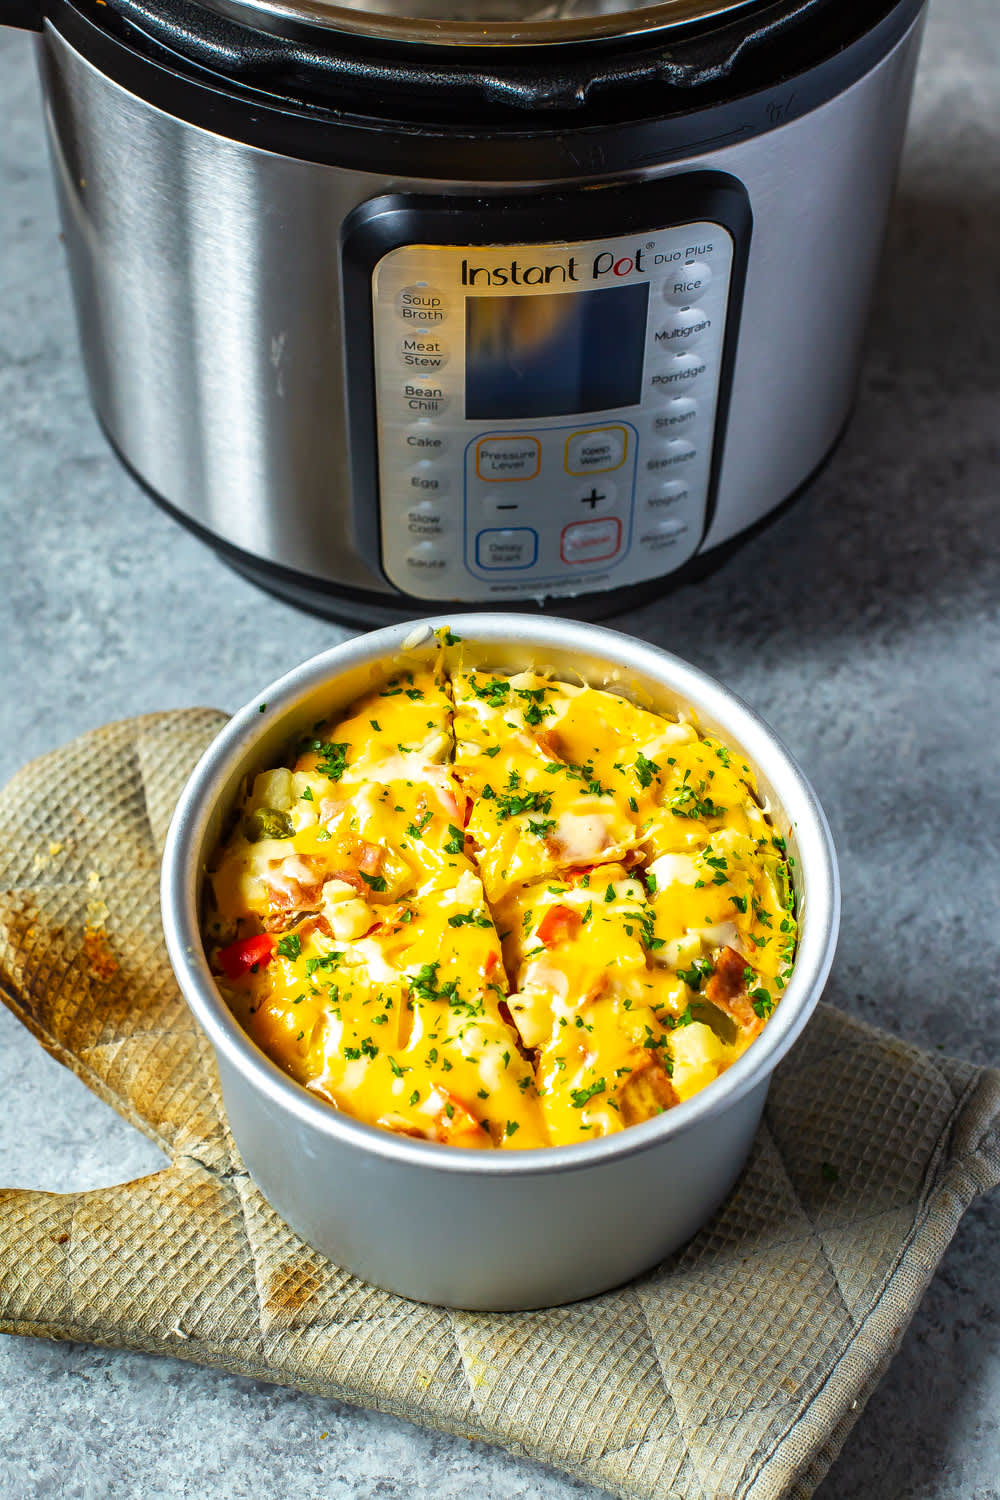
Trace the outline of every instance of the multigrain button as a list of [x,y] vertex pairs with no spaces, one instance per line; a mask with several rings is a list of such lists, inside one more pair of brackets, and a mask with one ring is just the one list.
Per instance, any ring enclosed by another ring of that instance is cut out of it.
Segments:
[[479,479],[502,482],[534,479],[539,472],[541,465],[541,445],[537,437],[513,434],[509,437],[482,439],[476,444],[476,472]]
[[450,487],[450,477],[446,468],[433,460],[427,459],[416,463],[409,472],[405,482],[408,495],[412,498],[421,497],[430,498],[445,495]]
[[648,379],[648,385],[653,394],[671,398],[680,392],[686,392],[700,383],[707,372],[707,362],[693,352],[681,351],[668,354],[666,358],[656,363]]
[[401,433],[401,445],[405,454],[409,455],[411,461],[427,458],[431,459],[443,457],[448,450],[449,444],[447,435],[439,431],[431,423],[419,422]]
[[683,480],[669,480],[644,493],[640,503],[641,516],[659,517],[675,507],[683,505],[688,499],[691,493],[689,486]]
[[538,534],[531,528],[484,529],[476,536],[476,561],[482,569],[516,569],[529,567],[537,560]]
[[404,335],[399,344],[399,355],[400,363],[405,369],[414,371],[432,373],[442,368],[447,364],[449,356],[447,348],[442,339],[431,332],[412,332]]
[[591,472],[606,472],[618,468],[624,463],[627,451],[628,433],[625,427],[615,425],[606,427],[578,431],[570,435],[566,441],[564,465],[569,474],[579,475]]
[[678,395],[668,399],[663,409],[654,416],[651,425],[653,433],[658,437],[667,437],[681,434],[695,423],[699,409],[698,402],[688,396]]
[[676,269],[669,272],[663,286],[663,299],[674,305],[685,305],[698,300],[713,278],[711,269],[706,263],[699,261],[689,261]]
[[617,517],[571,523],[562,529],[560,550],[562,559],[565,563],[577,565],[609,560],[620,551],[622,532],[621,522]]
[[439,290],[428,285],[417,284],[401,289],[396,297],[396,310],[401,319],[412,326],[425,327],[437,326],[447,318],[448,311],[444,294]]
[[698,451],[694,445],[685,439],[678,438],[668,440],[647,453],[644,462],[645,472],[651,476],[657,476],[685,466],[695,459]]
[[712,328],[712,321],[702,309],[696,306],[683,306],[668,311],[664,318],[660,320],[653,333],[653,347],[657,353],[694,347]]

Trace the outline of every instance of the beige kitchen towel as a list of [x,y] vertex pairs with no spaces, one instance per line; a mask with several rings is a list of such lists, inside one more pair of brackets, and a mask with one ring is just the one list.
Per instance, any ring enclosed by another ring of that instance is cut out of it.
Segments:
[[531,1455],[620,1496],[680,1500],[808,1496],[823,1476],[892,1354],[967,1204],[1000,1179],[1000,1074],[916,1049],[823,1006],[776,1074],[750,1161],[729,1201],[685,1249],[626,1288],[568,1307],[523,1314],[463,1313],[414,1304],[357,1280],[302,1243],[269,1208],[245,1173],[226,1125],[212,1052],[186,1011],[167,964],[158,915],[158,861],[171,810],[189,769],[225,718],[215,711],[158,714],[104,728],[32,763],[0,794],[0,983],[6,1003],[49,1051],[169,1154],[171,1166],[139,1181],[74,1195],[0,1190],[0,1330],[164,1353],[372,1407]]

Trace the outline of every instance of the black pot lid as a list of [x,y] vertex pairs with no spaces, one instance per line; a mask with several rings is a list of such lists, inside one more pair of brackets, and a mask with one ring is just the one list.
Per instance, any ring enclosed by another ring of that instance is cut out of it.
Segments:
[[662,0],[652,5],[634,5],[625,0],[340,0],[201,0],[202,4],[220,14],[265,30],[287,35],[312,28],[401,44],[475,48],[547,46],[658,35],[759,6],[762,0]]

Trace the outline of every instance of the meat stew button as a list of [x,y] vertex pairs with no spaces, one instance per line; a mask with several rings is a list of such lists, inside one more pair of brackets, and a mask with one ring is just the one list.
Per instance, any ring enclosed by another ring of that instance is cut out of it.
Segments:
[[561,535],[561,556],[563,561],[570,564],[583,564],[608,560],[616,556],[621,547],[622,527],[619,518],[608,518],[601,520],[591,520],[571,523],[563,528]]

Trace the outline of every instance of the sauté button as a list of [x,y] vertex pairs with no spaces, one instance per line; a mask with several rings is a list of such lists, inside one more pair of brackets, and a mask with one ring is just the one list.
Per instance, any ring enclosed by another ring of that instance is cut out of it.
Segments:
[[564,527],[561,534],[561,556],[563,561],[570,564],[582,564],[610,560],[620,551],[622,531],[621,521],[614,517],[600,520],[590,520],[572,523]]
[[414,544],[406,555],[407,565],[416,571],[441,571],[447,567],[450,559],[450,553],[445,543],[429,540],[423,540]]
[[479,532],[476,538],[476,562],[482,569],[513,569],[530,567],[537,558],[538,540],[536,532],[530,528],[511,528],[507,529],[490,529]]
[[537,437],[513,434],[509,437],[482,439],[476,444],[476,473],[480,479],[491,481],[505,481],[530,480],[538,475],[541,465],[541,445]]
[[395,297],[397,313],[404,322],[418,327],[432,327],[444,322],[448,315],[448,310],[444,293],[433,287],[423,284],[416,284],[401,289]]
[[577,475],[592,472],[606,472],[620,467],[625,462],[628,440],[628,430],[621,426],[616,425],[607,427],[583,430],[573,433],[566,439],[565,468],[571,474]]
[[690,261],[669,272],[663,285],[663,297],[666,302],[676,305],[685,305],[697,300],[710,284],[713,278],[712,270],[706,263],[698,261]]

